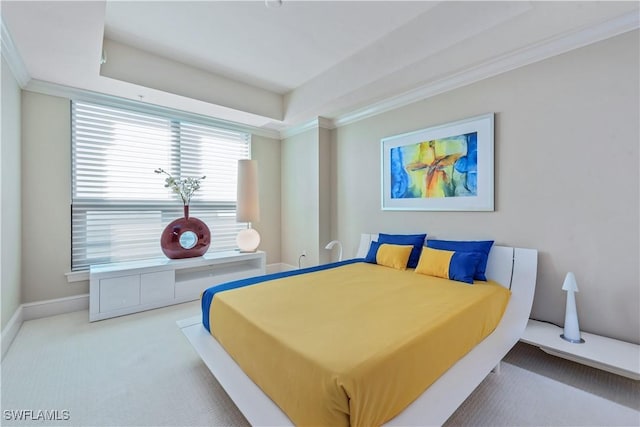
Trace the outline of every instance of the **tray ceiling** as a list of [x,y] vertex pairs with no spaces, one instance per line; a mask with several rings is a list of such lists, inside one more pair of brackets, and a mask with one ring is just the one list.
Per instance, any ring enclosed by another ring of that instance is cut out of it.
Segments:
[[[298,126],[321,117],[336,122],[365,113],[373,107],[413,101],[627,31],[638,28],[638,2],[539,2],[315,1],[283,1],[281,7],[267,7],[263,1],[182,1],[144,2],[128,1],[24,2],[2,1],[2,20],[26,71],[25,88],[37,88],[47,83],[128,98],[207,115],[265,129],[281,130]],[[106,64],[99,64],[103,48],[106,54]]]

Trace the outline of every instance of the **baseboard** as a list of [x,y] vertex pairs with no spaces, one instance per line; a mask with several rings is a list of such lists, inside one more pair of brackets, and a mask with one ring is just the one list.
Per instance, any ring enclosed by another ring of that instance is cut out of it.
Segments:
[[[68,297],[55,299],[22,304],[16,312],[20,313],[19,317],[13,316],[12,321],[17,324],[17,328],[13,335],[16,333],[23,321],[52,316],[77,311],[84,310],[89,308],[89,294],[83,294]],[[266,271],[268,274],[293,269],[294,267],[281,263],[274,263],[266,266]],[[10,335],[10,327],[12,325],[11,320],[5,329],[8,337]],[[3,352],[4,350],[4,339],[5,331],[3,331]]]
[[82,294],[68,297],[29,303],[26,303],[22,305],[24,321],[67,313],[88,309],[89,307],[89,294]]
[[266,274],[270,274],[275,273],[281,271],[280,268],[281,263],[275,263],[273,264],[267,264],[266,267]]
[[1,357],[3,358],[10,347],[24,321],[46,317],[88,309],[89,307],[89,294],[82,294],[63,298],[27,303],[20,305],[3,330],[1,336]]
[[14,313],[5,327],[2,331],[0,340],[1,342],[1,353],[0,360],[4,358],[5,355],[16,336],[24,320],[23,317],[23,308],[21,304]]
[[[6,326],[2,331],[1,338],[1,349],[3,358],[9,348],[24,321],[84,310],[89,308],[89,294],[83,294],[68,297],[55,299],[22,304],[16,311]],[[266,266],[266,273],[268,274],[296,269],[296,267],[282,263],[274,263]]]
[[275,273],[292,270],[296,269],[296,267],[283,263],[276,263],[272,264],[268,264],[266,267],[266,273],[269,274]]
[[281,263],[281,270],[279,271],[289,271],[298,269],[298,267],[284,263]]

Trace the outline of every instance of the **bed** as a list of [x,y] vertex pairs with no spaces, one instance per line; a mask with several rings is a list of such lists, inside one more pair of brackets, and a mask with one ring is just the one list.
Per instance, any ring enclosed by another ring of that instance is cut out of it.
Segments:
[[[492,332],[444,373],[425,391],[395,417],[387,421],[385,425],[442,425],[447,419],[499,362],[520,337],[525,328],[532,304],[537,266],[537,254],[536,250],[492,246],[487,265],[487,277],[511,289],[511,295],[500,321]],[[204,327],[201,317],[179,321],[181,329],[205,363],[252,425],[294,425],[291,420],[243,371],[234,360]],[[376,234],[363,234],[356,258],[364,257],[371,241],[378,239]]]

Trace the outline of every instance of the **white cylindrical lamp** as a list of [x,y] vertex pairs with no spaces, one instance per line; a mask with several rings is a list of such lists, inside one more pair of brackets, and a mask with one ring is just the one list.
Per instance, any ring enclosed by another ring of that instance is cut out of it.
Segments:
[[237,222],[247,222],[248,228],[240,231],[236,238],[236,242],[241,252],[255,252],[260,244],[260,235],[255,229],[251,228],[251,223],[260,221],[257,163],[257,160],[241,159],[238,163],[237,195],[236,218]]
[[577,284],[574,273],[570,272],[566,275],[563,285],[561,289],[567,292],[565,319],[563,334],[560,335],[563,339],[572,343],[583,343],[585,342],[581,337],[579,326],[575,296],[575,292],[578,292]]

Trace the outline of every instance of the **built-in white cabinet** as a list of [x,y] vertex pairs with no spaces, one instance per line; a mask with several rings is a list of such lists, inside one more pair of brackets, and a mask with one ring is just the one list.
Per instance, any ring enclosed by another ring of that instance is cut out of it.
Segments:
[[198,299],[206,288],[222,283],[265,274],[266,270],[266,256],[264,252],[244,253],[231,251],[206,254],[201,257],[177,260],[172,260],[165,258],[90,266],[90,308],[89,313],[90,321],[94,321]]
[[150,273],[144,273],[140,275],[140,302],[142,305],[151,303],[171,300],[175,298],[175,271],[168,270]]
[[116,310],[140,305],[140,274],[136,275],[99,279],[99,311],[104,313]]

